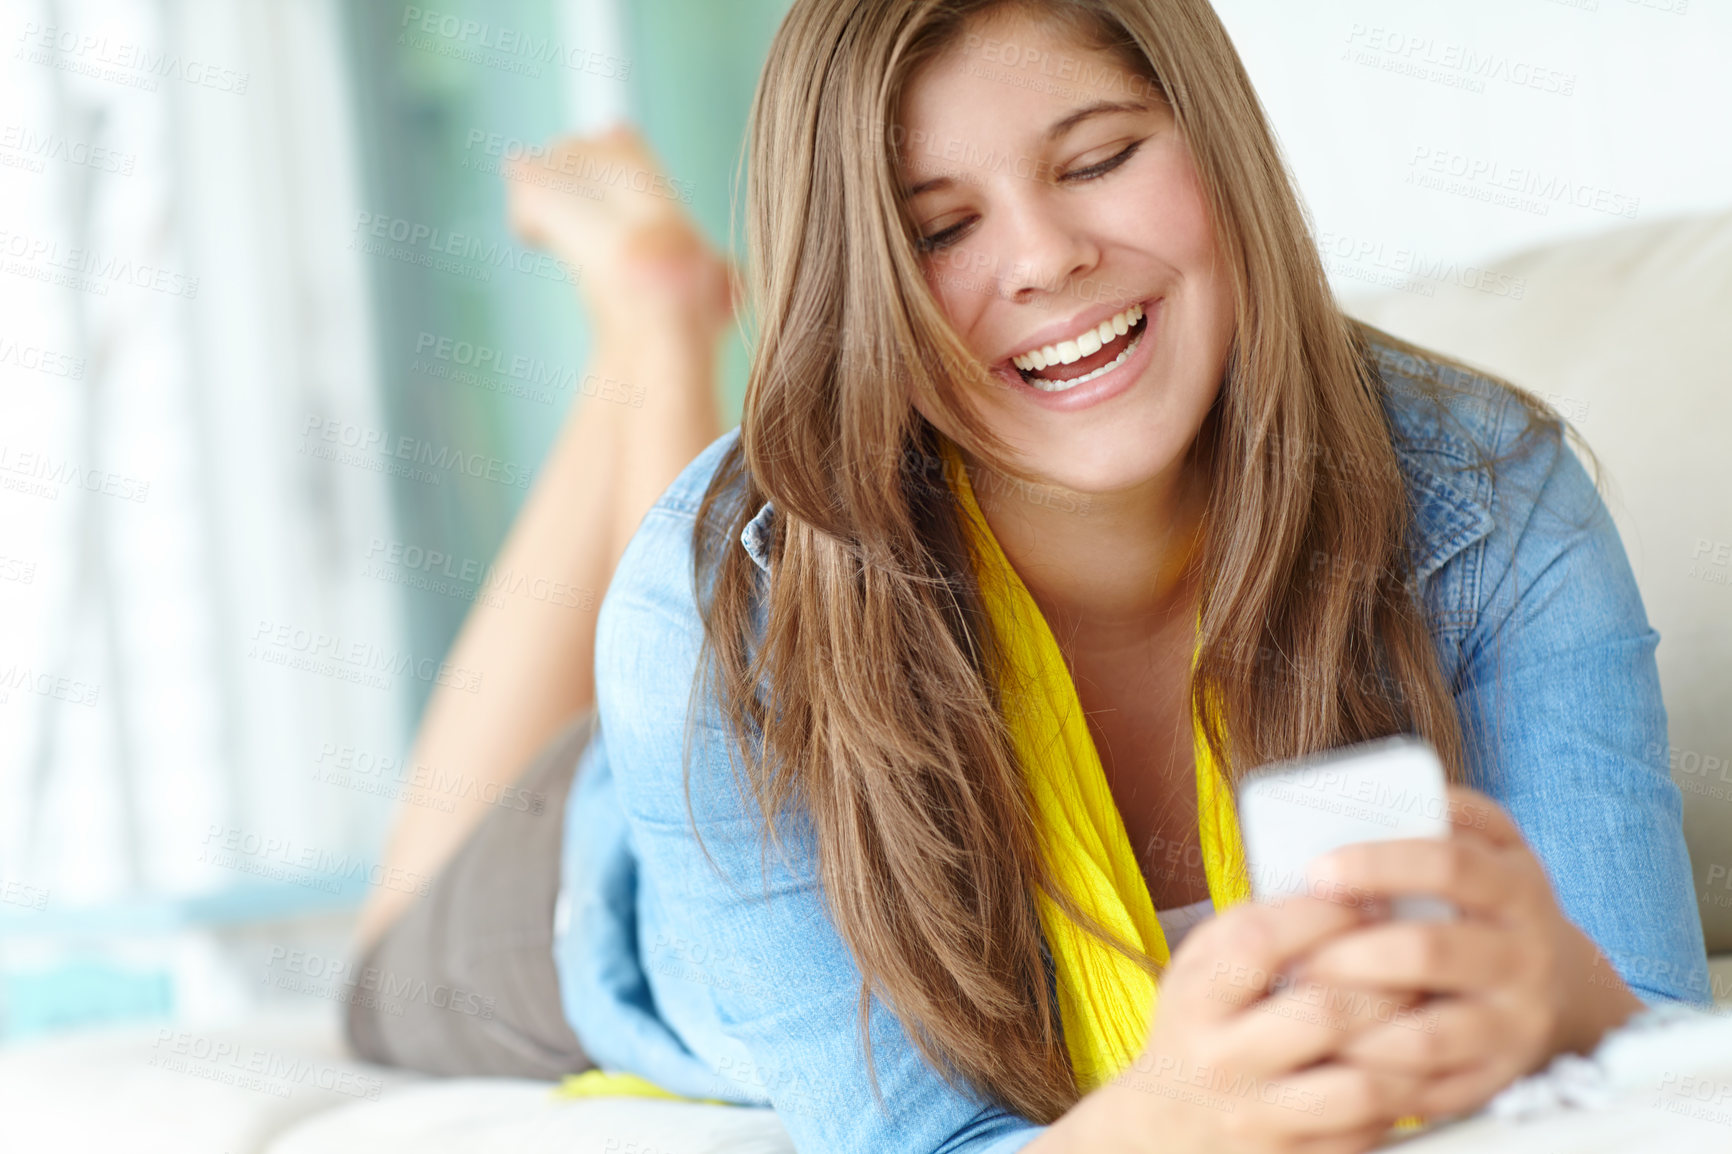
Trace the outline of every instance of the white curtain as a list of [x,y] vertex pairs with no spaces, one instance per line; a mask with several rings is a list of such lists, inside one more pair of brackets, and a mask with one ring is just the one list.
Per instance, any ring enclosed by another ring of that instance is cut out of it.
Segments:
[[217,988],[193,979],[210,961],[199,910],[226,916],[344,901],[317,880],[372,852],[391,803],[372,779],[332,767],[390,764],[405,748],[405,678],[426,674],[440,656],[404,652],[396,587],[368,575],[367,551],[392,536],[387,486],[377,456],[321,457],[350,437],[390,435],[379,409],[363,255],[346,247],[362,202],[335,0],[38,1],[8,5],[0,83],[0,761],[0,953],[6,973],[39,972],[113,948],[127,927],[160,930],[157,948],[130,941],[131,961],[168,974],[179,1002],[238,997],[239,979]]

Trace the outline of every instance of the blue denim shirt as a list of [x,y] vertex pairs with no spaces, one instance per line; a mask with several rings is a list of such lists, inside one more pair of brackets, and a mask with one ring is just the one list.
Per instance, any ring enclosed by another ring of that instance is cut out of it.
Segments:
[[[987,1154],[1021,1148],[1042,1128],[948,1085],[921,1057],[890,1010],[874,999],[868,1013],[881,1099],[874,1099],[860,1036],[860,972],[826,912],[809,829],[793,824],[785,857],[764,850],[756,805],[741,790],[714,704],[705,701],[692,719],[690,807],[705,841],[693,837],[681,757],[701,636],[691,577],[694,515],[718,461],[738,432],[728,432],[689,465],[648,514],[624,555],[600,612],[596,675],[601,731],[585,754],[567,812],[563,890],[568,913],[554,945],[566,1014],[586,1049],[602,1068],[634,1072],[682,1095],[774,1106],[800,1151]],[[1490,472],[1476,467],[1475,443],[1496,455],[1512,448],[1525,420],[1518,400],[1488,380],[1443,371],[1462,390],[1441,413],[1412,384],[1423,365],[1379,345],[1386,403],[1416,515],[1414,574],[1430,614],[1437,651],[1468,735],[1476,782],[1508,809],[1546,866],[1564,912],[1584,929],[1643,1000],[1709,1001],[1703,941],[1682,832],[1680,794],[1668,775],[1666,719],[1654,657],[1658,636],[1649,625],[1619,537],[1579,460],[1556,438]],[[738,543],[767,572],[775,510],[766,504]]]

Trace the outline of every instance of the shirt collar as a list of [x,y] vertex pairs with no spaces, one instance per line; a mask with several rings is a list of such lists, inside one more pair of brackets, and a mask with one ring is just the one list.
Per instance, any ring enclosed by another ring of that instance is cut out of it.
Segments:
[[1414,513],[1418,538],[1413,545],[1411,581],[1417,586],[1449,560],[1489,534],[1496,524],[1489,508],[1461,486],[1478,478],[1473,474],[1464,474],[1460,467],[1433,468],[1431,458],[1451,455],[1408,446],[1398,440],[1395,451],[1407,476],[1407,489]]
[[[1409,493],[1413,501],[1421,539],[1415,544],[1413,580],[1417,585],[1454,556],[1487,535],[1495,525],[1489,509],[1426,461],[1432,454],[1397,442],[1397,454],[1409,476]],[[754,563],[767,574],[770,570],[770,552],[776,536],[776,509],[767,500],[740,533],[741,544]]]
[[767,573],[770,569],[769,551],[774,542],[775,528],[775,511],[772,502],[766,502],[745,526],[740,535],[741,544],[747,553],[760,569]]

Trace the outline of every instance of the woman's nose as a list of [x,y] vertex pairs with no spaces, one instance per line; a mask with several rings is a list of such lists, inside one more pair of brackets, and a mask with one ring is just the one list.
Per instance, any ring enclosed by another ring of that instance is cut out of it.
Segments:
[[1062,292],[1099,264],[1099,251],[1085,222],[1048,205],[1025,205],[1008,214],[999,253],[1005,273],[1000,277],[1001,294],[1019,304]]

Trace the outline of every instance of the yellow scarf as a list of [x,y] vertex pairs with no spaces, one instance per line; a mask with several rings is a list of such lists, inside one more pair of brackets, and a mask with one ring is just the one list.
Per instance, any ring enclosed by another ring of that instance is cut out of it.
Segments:
[[[977,504],[959,453],[944,441],[948,472],[970,537],[982,596],[1006,661],[1019,677],[1019,692],[1005,694],[1015,752],[1028,775],[1039,835],[1052,875],[1074,902],[1105,928],[1165,966],[1170,955],[1159,920],[1089,730],[1066,661],[1036,603],[1004,555]],[[1056,971],[1062,1025],[1079,1087],[1086,1092],[1123,1070],[1146,1043],[1156,992],[1154,978],[1080,927],[1042,893],[1037,906]],[[1247,899],[1250,891],[1232,791],[1219,772],[1199,726],[1193,726],[1201,848],[1211,897],[1217,911]],[[558,1091],[561,1097],[626,1096],[678,1097],[637,1076],[594,1070],[567,1078]]]
[[[982,599],[1019,692],[1006,695],[1007,721],[1018,758],[1027,773],[1039,836],[1053,879],[1075,904],[1115,936],[1165,966],[1171,953],[1090,732],[1064,656],[1036,603],[1002,551],[977,504],[961,456],[947,439],[942,448],[970,540]],[[1145,1045],[1156,995],[1156,980],[1126,957],[1087,932],[1043,893],[1037,906],[1056,971],[1062,1026],[1079,1088],[1086,1092],[1122,1071]],[[1249,898],[1250,888],[1231,787],[1222,777],[1198,723],[1193,724],[1200,843],[1211,899],[1218,912]]]
[[[1021,692],[1006,695],[1012,739],[1029,781],[1039,836],[1055,880],[1074,902],[1105,928],[1165,966],[1171,954],[1090,733],[1063,654],[1032,597],[1002,551],[975,500],[964,462],[948,439],[942,448],[973,550],[982,598]],[[1056,971],[1062,1025],[1078,1087],[1085,1093],[1122,1072],[1146,1045],[1157,992],[1155,979],[1071,920],[1043,893],[1037,905]],[[1193,717],[1193,744],[1200,844],[1211,898],[1217,912],[1249,899],[1250,886],[1233,791],[1216,764],[1198,718]],[[1410,1131],[1424,1125],[1417,1116],[1398,1120],[1396,1130]]]

